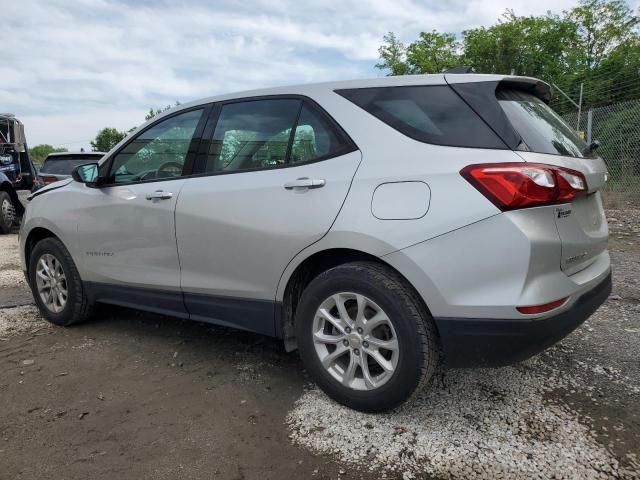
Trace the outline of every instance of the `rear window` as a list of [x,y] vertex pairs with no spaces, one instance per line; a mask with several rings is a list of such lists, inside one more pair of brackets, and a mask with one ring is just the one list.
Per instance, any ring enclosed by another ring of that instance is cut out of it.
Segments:
[[44,173],[64,175],[70,175],[74,168],[80,165],[97,162],[102,156],[81,156],[67,157],[59,156],[57,157],[47,158],[40,169],[40,173]]
[[336,92],[403,134],[422,142],[448,146],[503,149],[507,147],[488,126],[448,85],[435,85],[433,86],[417,86],[385,87],[337,90]]
[[499,103],[513,127],[521,137],[523,142],[518,149],[542,153],[575,157],[585,157],[586,144],[574,129],[567,125],[564,120],[539,98],[529,93],[511,89],[499,89],[496,94]]

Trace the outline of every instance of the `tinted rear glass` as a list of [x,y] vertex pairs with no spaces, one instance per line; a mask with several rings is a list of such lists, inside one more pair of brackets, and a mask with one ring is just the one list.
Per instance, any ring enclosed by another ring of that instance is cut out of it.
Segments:
[[513,127],[520,135],[524,144],[518,148],[534,152],[577,157],[584,157],[584,152],[587,146],[575,130],[571,127],[541,99],[529,93],[517,90],[507,89],[501,89],[496,92],[499,103]]
[[74,168],[80,165],[96,162],[100,160],[101,156],[84,156],[80,157],[76,156],[72,157],[66,157],[61,156],[57,157],[46,159],[41,168],[39,173],[45,173],[65,175],[70,175]]
[[449,146],[506,149],[505,145],[487,125],[449,86],[443,85],[433,86],[412,86],[368,88],[341,90],[335,91],[400,132],[412,138],[423,142]]

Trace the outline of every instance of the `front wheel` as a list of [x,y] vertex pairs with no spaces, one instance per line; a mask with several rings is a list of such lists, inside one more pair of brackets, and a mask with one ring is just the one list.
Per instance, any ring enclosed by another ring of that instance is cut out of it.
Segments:
[[16,210],[13,204],[9,195],[6,191],[0,191],[0,234],[7,234],[11,232],[13,227],[16,223]]
[[401,276],[387,266],[371,262],[354,262],[335,267],[321,274],[311,282],[302,295],[296,314],[296,333],[301,356],[313,379],[330,397],[347,406],[361,411],[372,412],[388,410],[407,400],[432,376],[439,359],[439,350],[435,326],[431,317],[413,289]]
[[45,238],[36,244],[30,256],[28,275],[31,289],[36,303],[43,316],[49,321],[57,325],[66,326],[79,322],[87,318],[90,313],[91,307],[78,272],[71,256],[63,244],[56,238]]

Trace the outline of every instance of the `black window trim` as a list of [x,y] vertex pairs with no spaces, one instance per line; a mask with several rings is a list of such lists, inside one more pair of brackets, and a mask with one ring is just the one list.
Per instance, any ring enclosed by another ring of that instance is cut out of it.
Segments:
[[[406,137],[423,144],[456,148],[496,150],[506,150],[510,149],[501,136],[497,134],[492,126],[488,124],[484,118],[476,112],[474,108],[448,83],[440,84],[427,84],[405,85],[382,86],[368,87],[357,87],[351,88],[335,89],[334,92],[369,115],[373,118],[396,131]],[[503,144],[502,148],[491,146],[476,146],[454,145],[443,143],[429,142],[402,131],[386,121],[369,112],[364,108],[351,100],[341,93],[355,90],[388,89],[401,89],[409,87],[449,87],[452,91],[478,118],[495,136],[497,140]]]
[[[202,135],[214,104],[212,103],[206,103],[178,110],[160,118],[141,129],[134,134],[131,139],[124,144],[104,161],[99,167],[99,171],[104,168],[108,175],[102,175],[99,172],[99,178],[104,178],[104,183],[100,182],[96,186],[100,188],[124,186],[140,184],[154,183],[162,181],[169,181],[187,178],[193,170],[196,155],[202,139]],[[162,178],[157,178],[124,183],[115,183],[109,178],[114,159],[118,155],[133,141],[145,132],[164,121],[179,115],[198,110],[202,110],[202,113],[191,139],[183,167],[181,176]]]
[[[320,105],[316,101],[305,95],[299,94],[273,94],[271,95],[260,95],[234,98],[216,102],[211,110],[194,163],[194,167],[188,178],[238,174],[298,167],[327,160],[348,154],[359,150],[358,146],[339,123]],[[289,158],[293,137],[298,124],[302,109],[306,105],[316,114],[323,118],[339,140],[343,140],[345,144],[344,148],[330,154],[320,156],[304,162],[286,163],[282,165],[246,169],[212,172],[205,172],[206,163],[211,141],[221,113],[222,107],[229,104],[266,100],[281,100],[284,99],[300,100],[300,106],[292,132],[287,150],[287,160]]]

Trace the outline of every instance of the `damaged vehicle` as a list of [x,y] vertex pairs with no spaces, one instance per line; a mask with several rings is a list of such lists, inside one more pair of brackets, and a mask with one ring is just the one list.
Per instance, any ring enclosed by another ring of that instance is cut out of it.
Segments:
[[440,363],[447,367],[503,366],[531,357],[571,333],[603,303],[612,289],[607,227],[600,193],[608,176],[605,163],[549,106],[551,86],[535,78],[495,75],[441,74],[406,76],[283,87],[220,96],[180,105],[150,120],[118,144],[98,162],[75,168],[73,178],[57,182],[31,194],[20,233],[21,260],[36,303],[45,318],[58,325],[71,325],[87,318],[95,305],[106,303],[238,328],[282,339],[287,350],[297,349],[313,379],[332,399],[363,412],[393,409],[426,385]]
[[37,181],[35,169],[30,159],[24,132],[24,125],[12,113],[0,113],[0,234],[10,233],[13,227],[18,224],[24,210],[17,193],[18,190],[32,190]]

